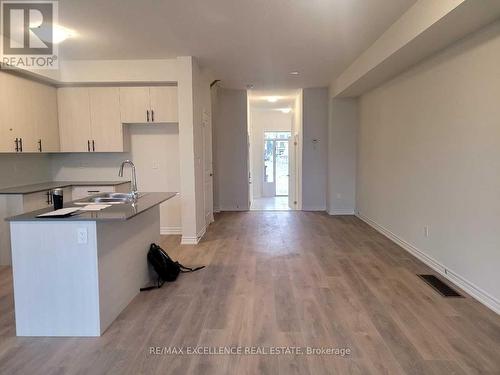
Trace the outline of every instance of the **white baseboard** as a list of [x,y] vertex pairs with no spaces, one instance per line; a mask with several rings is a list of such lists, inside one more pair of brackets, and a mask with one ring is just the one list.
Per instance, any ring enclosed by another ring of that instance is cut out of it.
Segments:
[[206,233],[207,226],[205,225],[198,233],[196,237],[188,236],[182,236],[181,241],[181,245],[197,245]]
[[354,209],[334,209],[327,211],[329,215],[335,216],[340,215],[355,215],[355,213]]
[[475,299],[500,315],[500,301],[462,276],[446,267],[446,266],[428,255],[424,252],[401,238],[389,230],[375,222],[375,221],[358,213],[356,216],[358,217],[379,232],[390,239],[434,270],[466,292]]
[[181,243],[181,245],[197,245],[199,241],[198,239],[194,237],[182,236]]
[[182,233],[182,228],[180,227],[161,227],[160,230],[160,234],[163,235],[181,235]]

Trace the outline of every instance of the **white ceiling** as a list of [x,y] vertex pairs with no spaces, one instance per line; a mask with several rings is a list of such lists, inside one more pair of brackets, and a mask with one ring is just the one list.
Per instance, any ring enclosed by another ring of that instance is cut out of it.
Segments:
[[[251,109],[266,110],[277,110],[287,108],[295,108],[295,101],[297,97],[300,94],[299,90],[290,90],[249,90],[248,95],[250,107]],[[270,98],[273,98],[273,101],[269,101]]]
[[[298,88],[328,85],[331,80],[336,77],[362,52],[368,47],[417,0],[59,0],[59,19],[61,24],[78,32],[80,37],[66,41],[60,46],[62,59],[138,59],[171,58],[184,55],[196,56],[202,66],[209,68],[222,83],[224,87],[243,88],[248,84],[253,84],[255,88]],[[290,71],[299,71],[301,75],[291,76]]]

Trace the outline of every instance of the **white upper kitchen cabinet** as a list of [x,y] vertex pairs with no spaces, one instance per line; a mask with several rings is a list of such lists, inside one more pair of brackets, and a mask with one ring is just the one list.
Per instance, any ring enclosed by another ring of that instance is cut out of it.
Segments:
[[15,140],[11,133],[8,121],[6,114],[8,109],[6,100],[4,99],[7,97],[8,93],[6,81],[6,74],[1,72],[0,73],[0,152],[4,153],[7,152],[15,152]]
[[54,87],[27,79],[10,73],[0,72],[0,152],[59,152],[59,138],[57,108],[57,92]]
[[152,122],[159,123],[178,123],[178,106],[177,87],[170,86],[168,87],[150,87],[150,94],[152,117]]
[[119,89],[120,93],[120,101],[121,121],[124,123],[146,123],[150,121],[150,95],[148,87],[123,87]]
[[58,101],[59,123],[60,145],[61,152],[91,152],[91,124],[90,103],[89,88],[69,87],[67,88],[59,88],[57,93]]
[[61,152],[124,152],[128,143],[124,141],[123,128],[120,117],[120,103],[119,88],[113,87],[72,87],[58,89],[59,124],[61,148]]
[[53,87],[38,83],[33,82],[32,99],[32,108],[34,112],[34,117],[36,133],[36,147],[38,152],[56,152],[60,151],[59,131],[58,120],[57,93],[57,89]]
[[120,97],[121,119],[122,123],[142,124],[147,123],[174,123],[178,122],[177,94],[177,87],[173,86],[154,86],[152,87],[124,87],[120,88]]
[[125,151],[125,145],[123,133],[123,127],[120,116],[120,101],[119,88],[115,87],[103,87],[99,88],[89,88],[91,119],[91,128],[92,150],[95,152],[121,152]]
[[37,152],[35,117],[32,105],[33,82],[9,73],[0,72],[0,101],[1,105],[0,118],[0,122],[2,125],[2,142],[0,145],[2,152]]

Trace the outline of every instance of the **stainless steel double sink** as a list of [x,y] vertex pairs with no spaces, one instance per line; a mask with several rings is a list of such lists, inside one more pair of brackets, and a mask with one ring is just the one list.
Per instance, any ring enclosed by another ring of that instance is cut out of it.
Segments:
[[93,196],[92,196],[82,201],[89,204],[130,204],[135,202],[147,193],[139,193],[135,198],[133,194],[127,193],[107,193]]

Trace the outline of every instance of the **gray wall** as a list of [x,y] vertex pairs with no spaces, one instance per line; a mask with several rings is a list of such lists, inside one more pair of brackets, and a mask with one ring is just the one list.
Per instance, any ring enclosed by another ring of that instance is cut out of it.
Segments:
[[248,161],[248,138],[247,115],[247,94],[245,90],[235,90],[218,88],[216,96],[213,115],[214,149],[215,181],[214,186],[214,208],[221,211],[248,210],[249,206]]
[[358,104],[357,99],[331,99],[330,108],[330,118],[328,131],[329,135],[328,168],[328,189],[327,193],[328,211],[331,215],[354,214],[356,205],[355,199],[356,185],[356,172],[357,132],[359,119],[358,112]]
[[500,314],[500,214],[500,38],[500,21],[461,41],[362,97],[360,101],[360,124],[358,142],[358,165],[357,208],[361,216],[374,225],[390,234],[442,272],[446,269],[449,277]]
[[[315,210],[322,211],[326,210],[327,167],[328,149],[328,102],[329,94],[327,88],[309,88],[303,90],[303,158],[302,173],[302,206],[303,210]],[[312,142],[315,140],[319,142]]]
[[0,154],[0,188],[44,182],[52,180],[51,172],[50,159],[48,155],[26,154],[15,154],[11,155],[7,154]]

